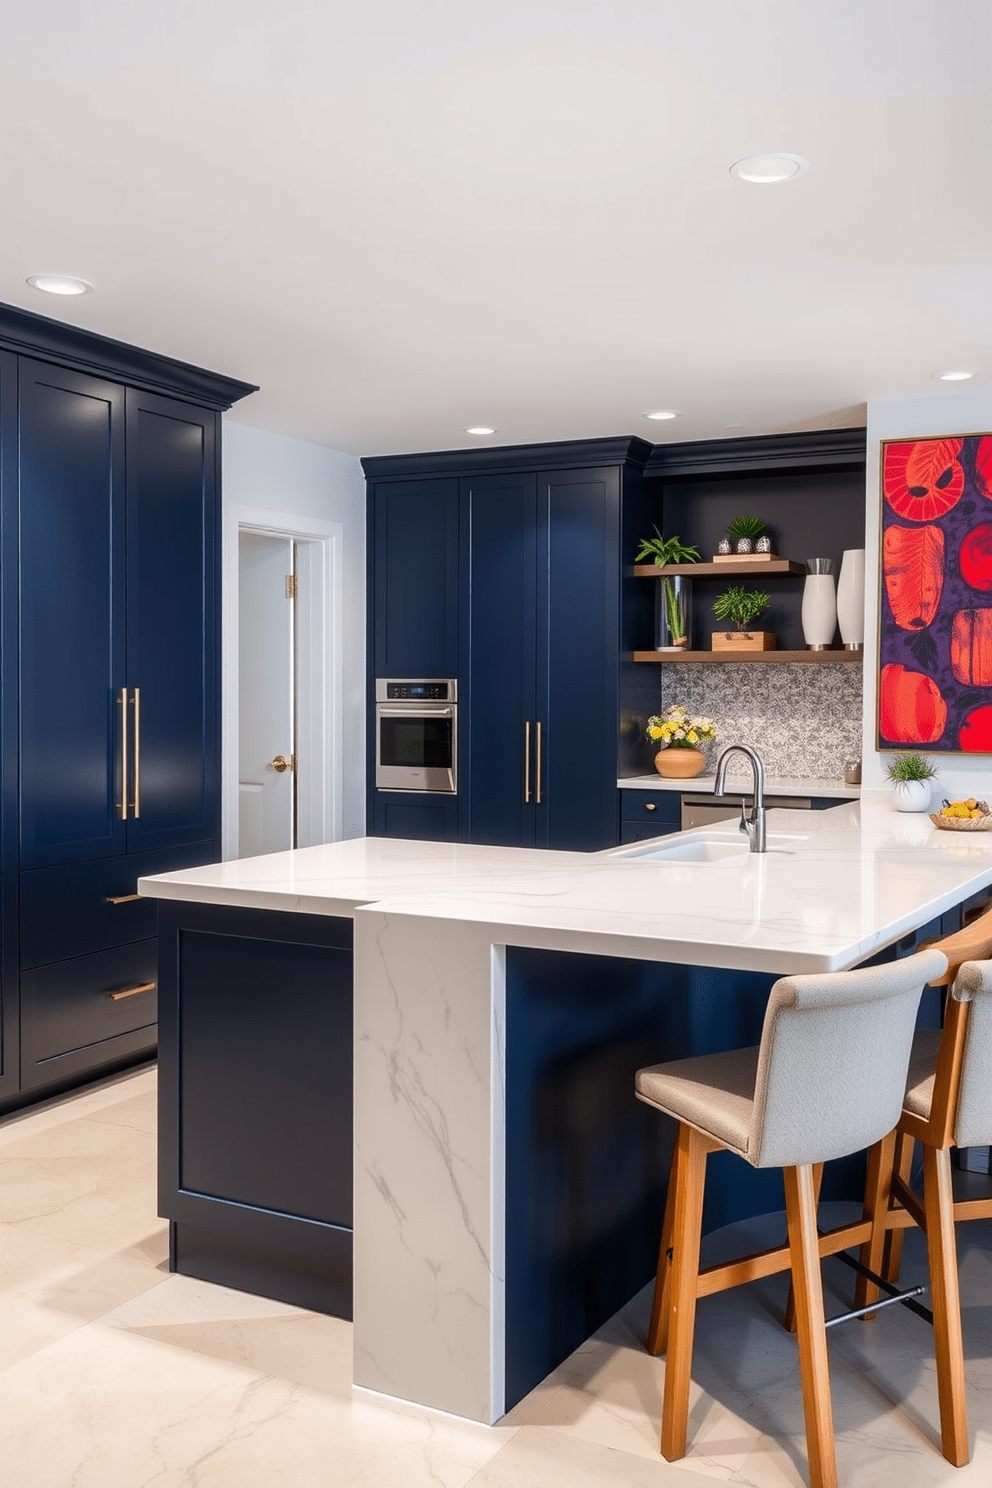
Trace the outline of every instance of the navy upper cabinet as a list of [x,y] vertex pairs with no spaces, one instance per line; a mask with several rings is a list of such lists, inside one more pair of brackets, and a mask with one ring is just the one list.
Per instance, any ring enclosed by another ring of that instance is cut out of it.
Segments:
[[214,837],[218,805],[217,792],[215,538],[216,415],[180,402],[128,389],[127,398],[127,687],[133,745],[131,753],[131,807],[127,824],[129,850],[161,849]]
[[21,865],[34,867],[124,852],[127,836],[121,810],[120,698],[125,679],[124,613],[125,525],[124,390],[113,384],[22,358],[19,371],[20,811]]
[[468,833],[472,842],[592,850],[615,844],[617,835],[616,777],[619,646],[619,471],[608,468],[481,477],[466,482],[469,525],[468,599],[471,673],[462,741],[467,737]]
[[425,479],[376,482],[370,492],[371,607],[374,637],[374,675],[381,677],[456,677],[459,671],[459,634],[457,621],[458,585],[459,487],[457,479]]

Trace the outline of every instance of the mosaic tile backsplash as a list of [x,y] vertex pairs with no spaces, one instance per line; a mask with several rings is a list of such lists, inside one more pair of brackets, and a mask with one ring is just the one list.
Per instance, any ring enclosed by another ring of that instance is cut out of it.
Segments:
[[[732,743],[749,743],[761,753],[768,775],[841,780],[845,762],[860,758],[862,742],[862,669],[854,664],[702,665],[685,664],[661,668],[661,711],[676,703],[684,703],[691,712],[710,716],[717,727],[718,740],[708,751],[708,769],[712,769],[720,749]],[[746,762],[737,757],[730,762],[730,775],[750,776]]]

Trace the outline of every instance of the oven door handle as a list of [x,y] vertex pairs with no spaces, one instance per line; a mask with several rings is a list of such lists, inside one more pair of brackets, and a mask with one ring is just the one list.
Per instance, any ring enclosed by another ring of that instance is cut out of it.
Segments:
[[412,716],[455,717],[455,705],[443,705],[435,706],[417,703],[408,705],[377,705],[377,716],[384,718],[408,718]]

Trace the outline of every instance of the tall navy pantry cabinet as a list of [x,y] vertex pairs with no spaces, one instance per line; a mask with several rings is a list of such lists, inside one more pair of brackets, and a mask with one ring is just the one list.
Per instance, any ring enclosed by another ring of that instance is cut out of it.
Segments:
[[[628,573],[638,537],[651,530],[640,477],[651,447],[638,439],[626,438],[364,460],[369,486],[369,615],[372,638],[369,690],[369,829],[380,835],[426,837],[503,845],[593,850],[617,843],[618,742],[626,685],[636,685],[624,656],[631,635],[644,634],[646,591]],[[374,789],[374,678],[427,678],[448,676],[458,679],[458,792],[454,797]]]
[[152,1052],[156,1041],[156,907],[135,897],[137,877],[219,857],[219,412],[251,387],[0,306],[0,403],[2,407],[3,1034],[0,1101],[17,1103]]

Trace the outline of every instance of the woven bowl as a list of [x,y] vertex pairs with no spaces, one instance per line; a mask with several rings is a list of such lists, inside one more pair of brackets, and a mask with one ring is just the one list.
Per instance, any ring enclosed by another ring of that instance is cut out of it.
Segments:
[[992,830],[992,813],[979,818],[947,818],[938,813],[930,813],[930,819],[938,829],[962,832],[979,832]]

